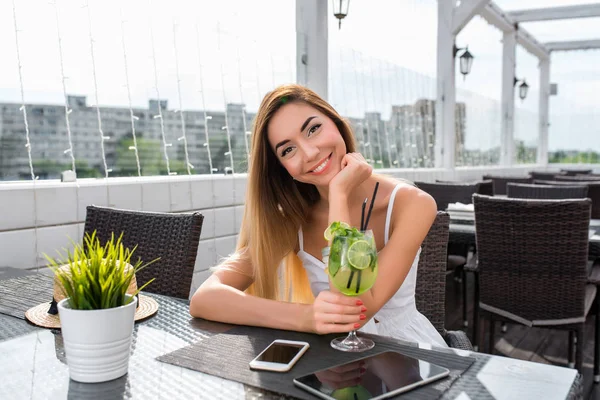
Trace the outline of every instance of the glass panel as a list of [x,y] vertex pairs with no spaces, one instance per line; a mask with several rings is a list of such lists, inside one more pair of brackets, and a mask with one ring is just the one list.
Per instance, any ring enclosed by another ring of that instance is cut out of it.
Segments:
[[[39,0],[17,1],[15,12],[18,29],[19,52],[23,75],[23,90],[27,111],[33,171],[40,179],[57,178],[75,162],[78,177],[99,177],[201,173],[210,173],[209,146],[214,167],[221,173],[246,171],[247,165],[246,140],[252,118],[263,95],[274,86],[295,81],[295,3],[268,0],[260,8],[251,2],[236,0],[221,4],[192,3],[181,0],[148,2],[144,0],[126,2],[91,0],[88,7],[69,2],[58,2],[58,6]],[[31,179],[24,117],[18,109],[22,104],[12,3],[4,1],[0,6],[0,35],[6,39],[5,62],[0,65],[0,180]],[[46,32],[43,41],[38,32]]]

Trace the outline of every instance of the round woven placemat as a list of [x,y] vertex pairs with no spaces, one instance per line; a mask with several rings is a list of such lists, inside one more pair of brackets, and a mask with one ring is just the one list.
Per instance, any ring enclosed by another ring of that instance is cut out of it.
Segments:
[[[54,315],[48,313],[51,303],[47,302],[34,307],[25,312],[26,319],[35,325],[47,328],[56,329],[60,329],[60,319],[58,314]],[[140,321],[150,317],[156,313],[158,309],[158,305],[156,301],[150,297],[141,294],[138,296],[139,304],[136,310],[135,317],[135,321]]]

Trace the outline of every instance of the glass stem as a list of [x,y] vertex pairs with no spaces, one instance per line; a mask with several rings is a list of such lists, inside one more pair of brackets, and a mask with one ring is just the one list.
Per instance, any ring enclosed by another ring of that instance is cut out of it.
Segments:
[[356,330],[351,330],[353,331],[350,331],[346,339],[346,340],[357,341],[359,340],[356,334]]

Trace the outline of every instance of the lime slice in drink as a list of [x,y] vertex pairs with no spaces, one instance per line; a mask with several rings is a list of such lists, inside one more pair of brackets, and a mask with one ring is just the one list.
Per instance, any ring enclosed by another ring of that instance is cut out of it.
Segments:
[[351,228],[348,224],[344,222],[340,222],[336,221],[336,222],[331,223],[327,229],[325,230],[324,235],[325,240],[330,241],[332,240],[334,236],[341,233],[345,233],[346,230]]
[[358,240],[351,245],[348,250],[348,260],[351,266],[357,269],[362,270],[366,269],[371,263],[373,249],[370,243],[364,240]]

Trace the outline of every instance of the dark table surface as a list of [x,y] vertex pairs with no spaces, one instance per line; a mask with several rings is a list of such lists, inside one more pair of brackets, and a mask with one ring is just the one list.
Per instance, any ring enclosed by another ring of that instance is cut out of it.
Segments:
[[[0,314],[0,381],[0,399],[75,399],[168,398],[211,399],[220,398],[227,399],[282,398],[275,393],[268,392],[232,381],[157,361],[157,357],[230,329],[230,325],[195,319],[189,317],[187,301],[148,293],[159,303],[159,312],[153,317],[135,325],[128,374],[116,380],[98,384],[84,384],[71,381],[69,377],[60,331],[38,328],[21,319]],[[443,394],[442,399],[554,399],[577,398],[581,392],[581,379],[575,370],[566,368],[460,350],[434,348],[433,351],[476,357],[476,362]],[[0,267],[0,281],[23,275],[22,271]],[[431,349],[430,345],[397,341],[399,347],[417,345],[421,348]]]

